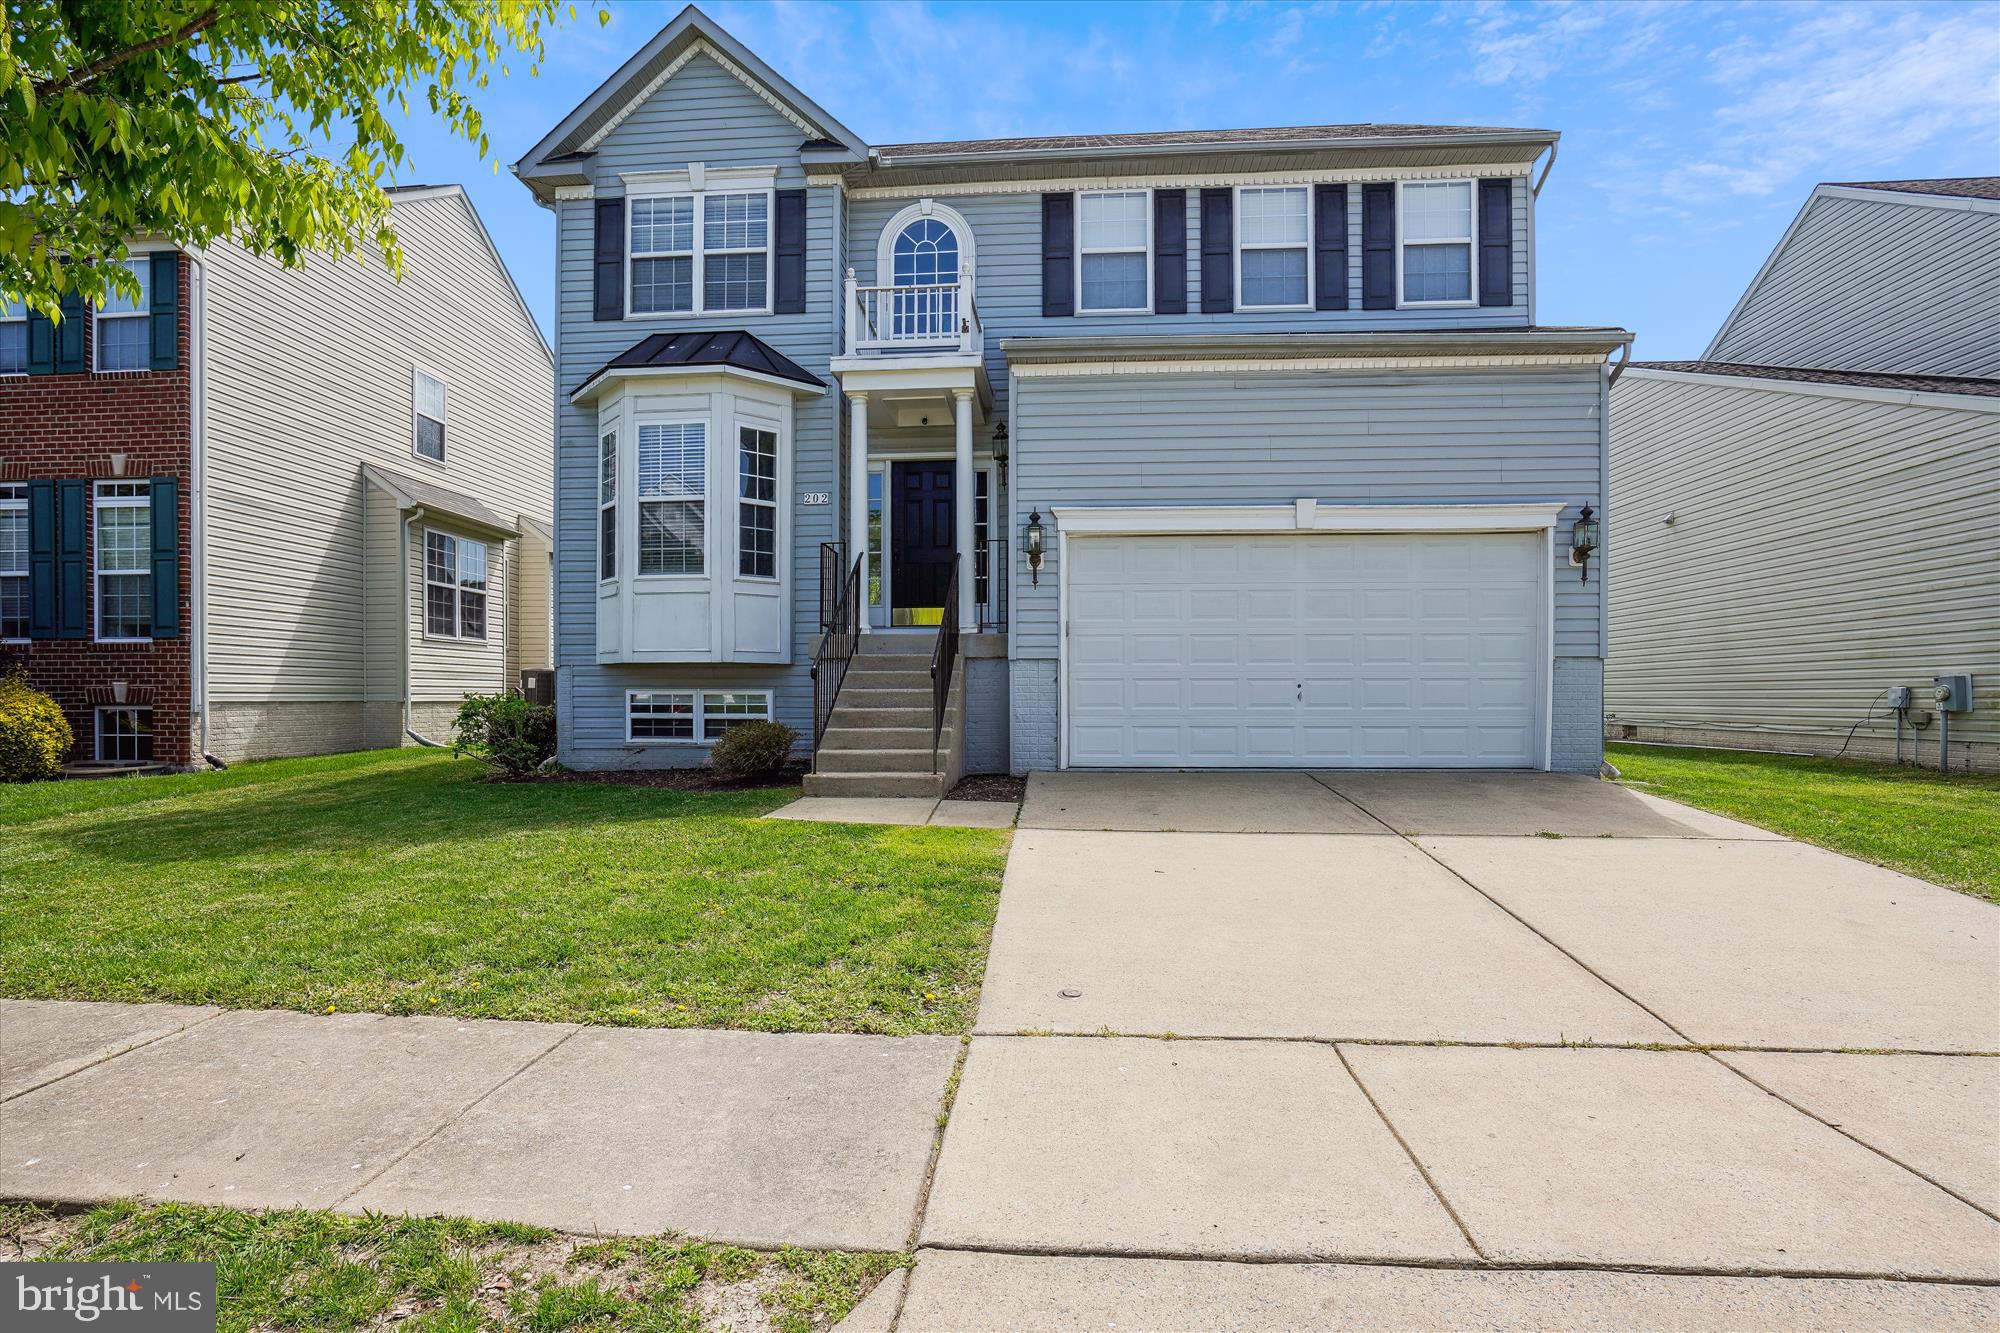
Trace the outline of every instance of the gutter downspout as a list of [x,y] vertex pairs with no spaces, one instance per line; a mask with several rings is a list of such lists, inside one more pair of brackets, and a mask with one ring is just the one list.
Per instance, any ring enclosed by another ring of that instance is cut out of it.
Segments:
[[1619,360],[1611,368],[1607,387],[1614,386],[1631,360],[1631,343],[1621,344]]
[[190,499],[190,664],[192,701],[199,719],[198,748],[201,758],[216,770],[226,769],[228,765],[210,752],[210,727],[207,670],[208,636],[206,632],[206,446],[205,268],[199,256],[186,250],[189,272]]
[[1552,142],[1548,145],[1549,155],[1540,176],[1532,186],[1531,193],[1538,198],[1555,164],[1560,144]]
[[414,731],[411,635],[411,598],[409,573],[411,568],[411,526],[427,513],[420,505],[404,518],[400,527],[400,576],[402,621],[403,703],[403,733],[420,745],[431,748],[445,748],[440,743]]

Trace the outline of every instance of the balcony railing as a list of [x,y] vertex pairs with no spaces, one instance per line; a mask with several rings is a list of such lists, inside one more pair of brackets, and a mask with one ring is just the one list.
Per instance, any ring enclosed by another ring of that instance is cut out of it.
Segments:
[[846,277],[845,353],[849,356],[870,353],[980,352],[982,343],[972,277],[969,273],[950,283],[895,286],[860,286],[851,268]]

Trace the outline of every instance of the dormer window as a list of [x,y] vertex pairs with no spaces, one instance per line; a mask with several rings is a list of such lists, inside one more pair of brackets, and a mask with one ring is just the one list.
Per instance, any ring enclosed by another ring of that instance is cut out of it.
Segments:
[[1445,182],[1405,182],[1400,185],[1399,232],[1399,304],[1405,306],[1438,306],[1471,304],[1474,298],[1474,229],[1473,184],[1470,180]]

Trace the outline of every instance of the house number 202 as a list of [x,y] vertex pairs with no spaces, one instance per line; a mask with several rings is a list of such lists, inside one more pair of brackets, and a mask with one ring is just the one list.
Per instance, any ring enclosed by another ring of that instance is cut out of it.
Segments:
[[805,506],[824,506],[830,504],[830,492],[824,491],[807,491],[802,493],[801,504]]

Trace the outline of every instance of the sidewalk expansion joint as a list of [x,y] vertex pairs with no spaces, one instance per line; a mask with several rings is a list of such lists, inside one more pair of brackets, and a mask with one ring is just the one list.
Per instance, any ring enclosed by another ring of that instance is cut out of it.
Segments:
[[13,1101],[146,1047],[175,1038],[235,1011],[219,1008],[215,1012],[171,1030],[121,1048],[43,1081],[0,1098],[0,1104]]
[[[934,1135],[904,1252],[914,1254],[917,1249],[946,1135],[970,1051],[972,1034],[968,1032],[961,1037],[954,1063],[942,1092]],[[889,1319],[889,1333],[896,1333],[907,1301],[910,1283],[905,1279]]]
[[1483,1261],[1487,1255],[1460,1214],[1443,1191],[1422,1160],[1354,1069],[1343,1051],[1336,1045],[1333,1052],[1339,1063],[1410,1161],[1434,1196],[1461,1233],[1472,1252]]

